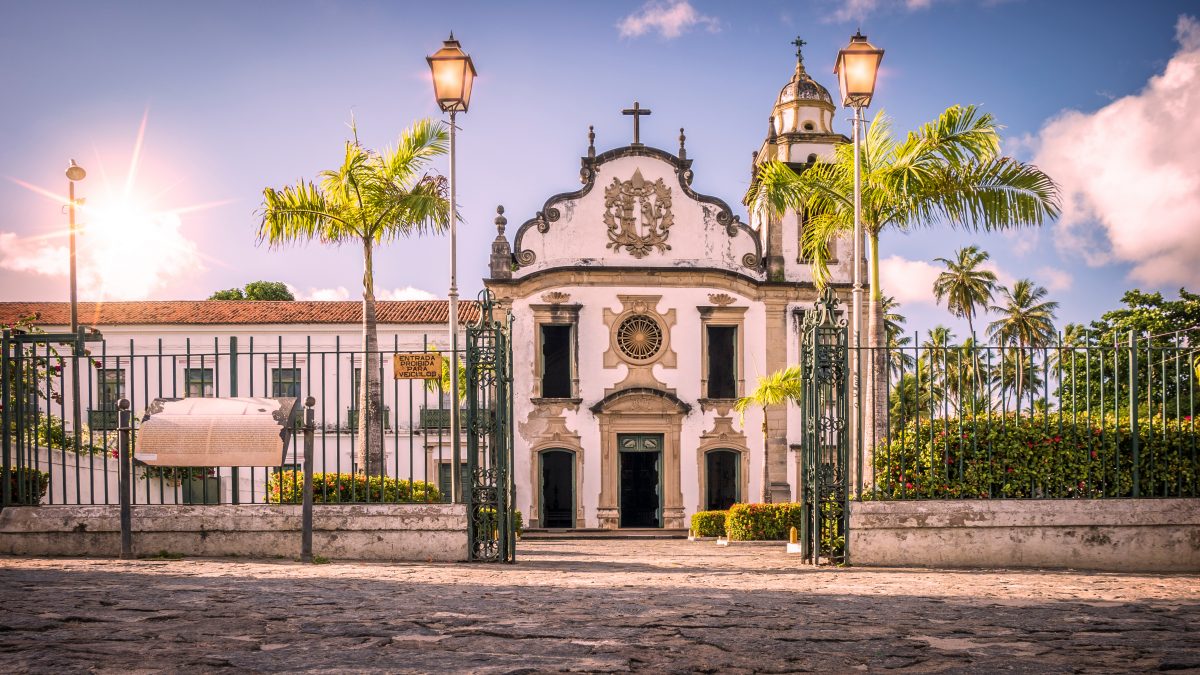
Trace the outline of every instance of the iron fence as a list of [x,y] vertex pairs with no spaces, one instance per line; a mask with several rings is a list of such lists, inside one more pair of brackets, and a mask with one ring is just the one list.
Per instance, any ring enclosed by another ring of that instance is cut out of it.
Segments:
[[861,499],[1193,497],[1200,495],[1200,457],[1194,416],[1199,406],[1200,349],[1183,334],[1098,336],[1082,332],[1043,346],[949,345],[938,334],[923,342],[915,335],[902,347],[850,347],[859,387],[853,390],[856,464],[851,489]]
[[[391,354],[435,351],[426,335],[416,349],[401,347],[399,336],[379,352],[381,393],[379,426],[383,441],[383,461],[367,475],[355,448],[359,436],[357,391],[366,352],[343,348],[341,337],[279,336],[269,340],[228,336],[202,342],[186,339],[176,343],[158,337],[153,344],[96,340],[75,347],[68,336],[47,336],[6,329],[3,338],[4,370],[0,372],[3,444],[3,504],[118,504],[118,400],[129,399],[134,415],[134,431],[147,405],[155,398],[230,396],[276,396],[315,397],[314,499],[318,502],[439,502],[452,500],[452,470],[465,472],[466,457],[456,457],[446,420],[450,403],[440,381],[393,380],[389,362]],[[133,464],[133,500],[134,504],[300,503],[302,489],[303,431],[299,423],[291,432],[283,467],[166,468]],[[78,376],[78,397],[72,394]]]

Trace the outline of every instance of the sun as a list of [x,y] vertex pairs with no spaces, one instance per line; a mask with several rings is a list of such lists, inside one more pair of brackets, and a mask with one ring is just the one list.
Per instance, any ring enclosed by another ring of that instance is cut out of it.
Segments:
[[[170,281],[202,272],[206,258],[183,230],[183,215],[221,205],[227,200],[179,207],[159,207],[155,195],[164,195],[172,186],[146,186],[138,182],[148,116],[147,112],[140,124],[128,171],[121,184],[113,184],[105,171],[102,158],[96,158],[96,170],[76,186],[77,217],[78,287],[80,298],[90,300],[116,300],[143,299],[168,287]],[[28,238],[21,243],[22,250],[31,258],[44,259],[48,254],[61,256],[70,230],[64,224],[43,235]],[[65,206],[71,202],[68,197],[17,179],[10,180]],[[60,264],[31,271],[57,275],[66,274],[66,259]]]

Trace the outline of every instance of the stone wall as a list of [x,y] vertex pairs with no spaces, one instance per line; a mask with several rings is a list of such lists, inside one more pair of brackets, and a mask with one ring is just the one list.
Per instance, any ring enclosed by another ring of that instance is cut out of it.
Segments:
[[[323,504],[314,506],[313,554],[332,559],[351,559],[429,561],[461,561],[467,559],[466,506],[459,504]],[[297,505],[145,505],[133,507],[133,551],[138,557],[164,552],[189,556],[300,557],[301,507]],[[9,507],[0,511],[0,554],[33,555],[118,556],[120,551],[119,506],[65,506]]]
[[1200,499],[1105,499],[1101,500],[972,500],[864,502],[851,504],[849,553],[853,565],[947,567],[1029,567],[1151,572],[1200,572]]

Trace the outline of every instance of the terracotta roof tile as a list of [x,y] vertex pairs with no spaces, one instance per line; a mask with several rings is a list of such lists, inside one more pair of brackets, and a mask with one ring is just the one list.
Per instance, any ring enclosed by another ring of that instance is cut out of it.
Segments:
[[[211,325],[298,324],[356,324],[361,322],[361,302],[355,301],[170,301],[80,302],[78,310],[80,324],[93,326],[120,325]],[[448,321],[448,302],[443,300],[421,300],[417,301],[376,301],[377,320],[379,324],[440,324]],[[0,302],[0,325],[10,325],[23,317],[36,314],[40,325],[69,326],[70,304],[65,302]],[[474,301],[460,303],[460,321],[466,322],[478,320],[480,306]]]

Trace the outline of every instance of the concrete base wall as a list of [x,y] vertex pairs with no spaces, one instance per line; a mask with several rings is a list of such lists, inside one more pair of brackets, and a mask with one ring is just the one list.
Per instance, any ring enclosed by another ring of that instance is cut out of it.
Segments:
[[1105,499],[1101,500],[966,500],[865,502],[850,504],[850,555],[853,565],[947,567],[1029,567],[1151,572],[1200,572],[1200,499]]
[[[138,556],[166,553],[196,556],[299,557],[301,541],[301,507],[297,505],[143,505],[133,507],[133,551]],[[466,506],[459,504],[352,504],[314,506],[313,554],[332,559],[408,560],[461,561],[467,559]],[[0,554],[33,555],[118,556],[120,551],[119,506],[63,506],[9,507],[0,512]]]

